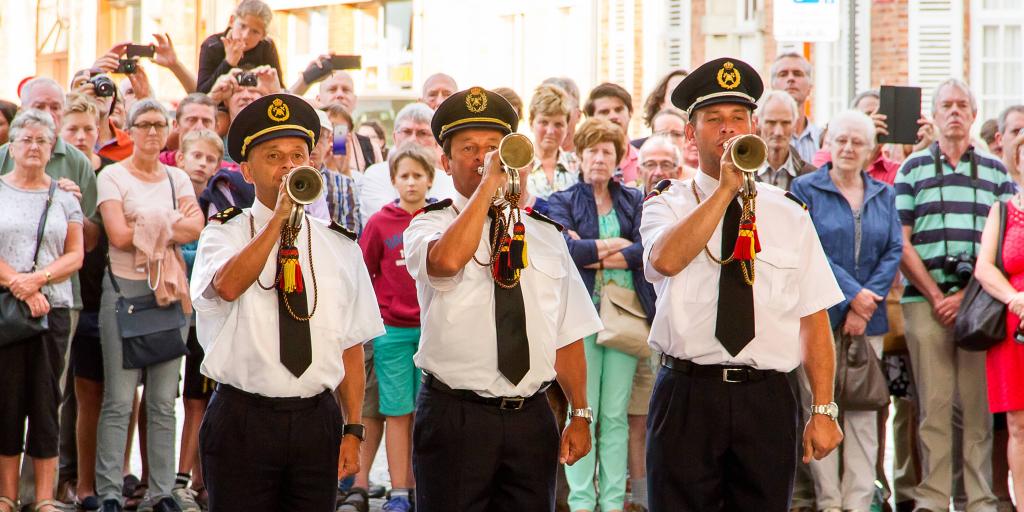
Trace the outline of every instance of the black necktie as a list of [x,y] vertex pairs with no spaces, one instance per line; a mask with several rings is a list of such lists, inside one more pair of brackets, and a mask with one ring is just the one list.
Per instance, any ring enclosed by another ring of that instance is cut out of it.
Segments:
[[[736,356],[755,336],[752,286],[745,282],[740,261],[734,261],[721,267],[716,328],[715,335],[731,355]],[[723,260],[733,253],[738,234],[742,208],[736,200],[731,200],[723,221],[721,248],[721,256]]]
[[[285,292],[275,289],[278,298],[279,314],[279,327],[280,361],[295,377],[300,377],[311,364],[312,359],[309,321],[300,321],[295,319],[289,311],[285,302]],[[296,316],[303,317],[309,316],[305,288],[301,291],[287,294],[288,302]]]
[[[510,288],[505,288],[495,281],[494,285],[495,307],[495,324],[497,340],[498,371],[514,385],[518,385],[529,370],[530,364],[529,344],[526,326],[526,316],[524,302],[520,282]],[[502,237],[508,231],[504,220],[495,217],[494,210],[488,210],[492,220],[491,227],[491,240],[499,240],[491,250],[498,251]]]

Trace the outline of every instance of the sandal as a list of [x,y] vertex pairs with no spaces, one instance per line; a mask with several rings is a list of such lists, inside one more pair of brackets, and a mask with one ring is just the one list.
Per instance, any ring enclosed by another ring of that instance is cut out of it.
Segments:
[[87,496],[75,502],[77,510],[82,511],[93,511],[98,510],[102,507],[97,496]]
[[50,499],[44,500],[34,503],[31,508],[32,512],[62,512],[66,509],[63,508],[61,503],[55,500]]
[[130,496],[127,497],[124,503],[123,510],[137,510],[146,497],[148,490],[148,485],[144,483],[139,483],[134,489]]
[[18,506],[16,502],[11,499],[7,497],[0,496],[0,512],[18,512]]

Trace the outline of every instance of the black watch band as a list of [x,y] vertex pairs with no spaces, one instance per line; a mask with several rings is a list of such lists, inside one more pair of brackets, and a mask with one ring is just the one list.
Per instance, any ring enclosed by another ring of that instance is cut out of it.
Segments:
[[342,429],[342,436],[349,435],[353,435],[361,441],[365,441],[365,426],[362,424],[356,424],[345,424]]

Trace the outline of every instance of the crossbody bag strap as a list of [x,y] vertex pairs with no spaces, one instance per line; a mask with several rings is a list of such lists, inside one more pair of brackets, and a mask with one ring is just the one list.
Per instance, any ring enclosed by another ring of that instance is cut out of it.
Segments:
[[48,193],[47,199],[41,216],[37,228],[36,243],[33,258],[33,264],[32,271],[36,271],[38,264],[38,257],[42,242],[49,209],[52,203],[54,194],[56,189],[56,179],[51,178],[51,182]]
[[1000,201],[996,203],[1001,210],[1000,211],[999,220],[1000,218],[999,226],[996,257],[995,258],[995,266],[1005,275],[1006,273],[1004,268],[1003,255],[1002,256],[1007,220],[1009,203]]
[[171,190],[172,200],[172,205],[175,210],[178,208],[175,187],[170,171],[164,166],[165,173],[166,173]]

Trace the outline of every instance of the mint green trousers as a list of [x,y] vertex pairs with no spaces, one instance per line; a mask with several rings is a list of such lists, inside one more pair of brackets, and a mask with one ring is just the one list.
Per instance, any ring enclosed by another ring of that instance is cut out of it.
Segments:
[[[570,491],[568,501],[570,511],[593,511],[599,502],[602,511],[623,510],[625,498],[627,471],[628,435],[627,413],[634,376],[637,366],[637,358],[618,351],[601,346],[596,343],[596,334],[584,339],[587,368],[587,399],[594,412],[594,421],[591,425],[592,449],[589,454],[574,464],[565,468]],[[598,472],[597,489],[594,484],[595,468]],[[595,426],[601,434],[595,438]]]

